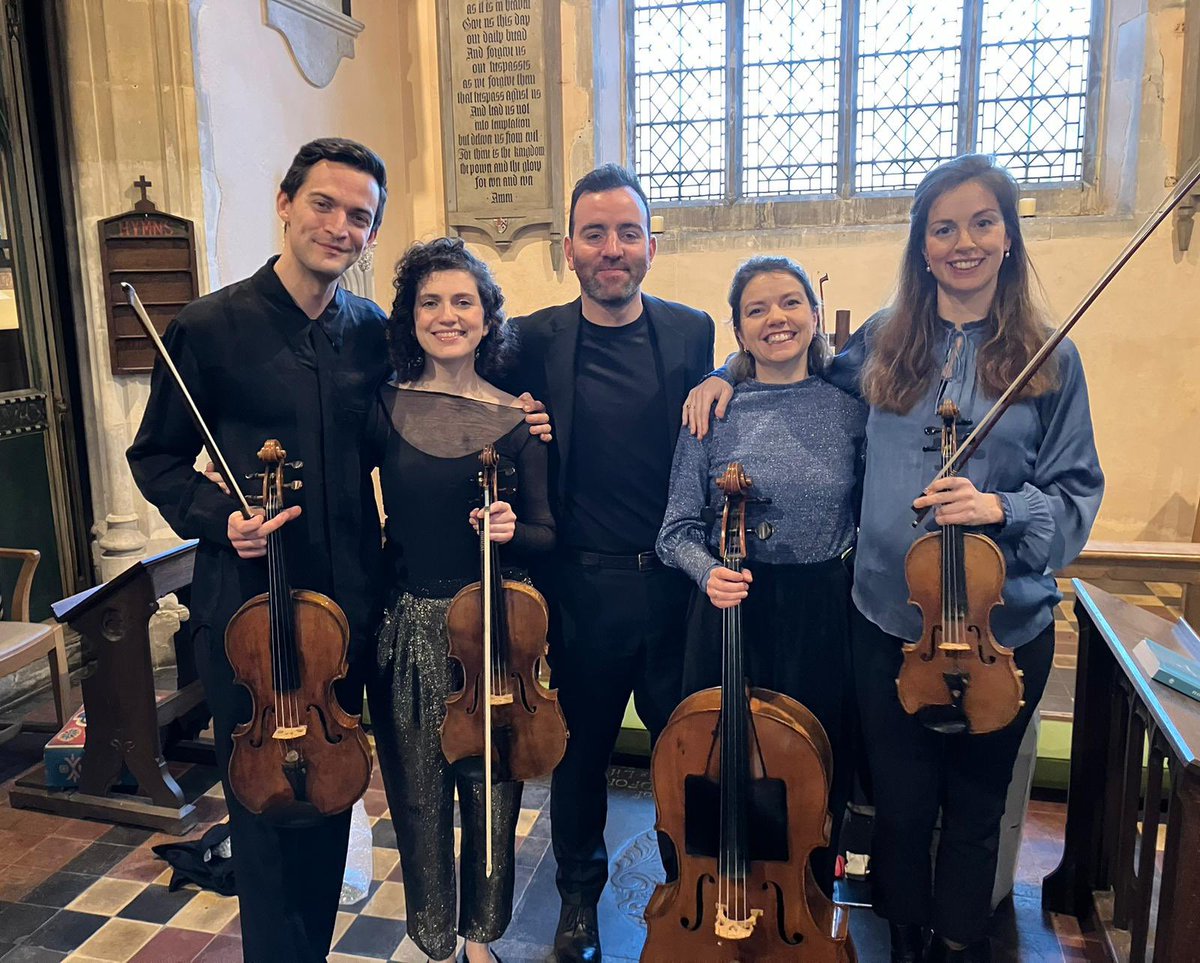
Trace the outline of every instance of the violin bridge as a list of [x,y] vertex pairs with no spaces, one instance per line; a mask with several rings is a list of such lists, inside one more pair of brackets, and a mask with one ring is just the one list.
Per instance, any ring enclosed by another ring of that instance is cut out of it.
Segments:
[[495,706],[512,705],[514,701],[514,697],[512,693],[508,693],[501,695],[492,695],[490,699],[490,705]]
[[718,938],[733,940],[741,940],[749,938],[753,933],[757,920],[764,912],[760,909],[750,909],[748,918],[744,920],[734,920],[729,918],[726,903],[716,903],[715,933]]
[[306,735],[307,729],[307,725],[300,725],[296,726],[278,726],[271,737],[276,740],[288,740],[301,738]]
[[938,650],[944,652],[965,651],[971,651],[973,647],[970,643],[954,642],[943,642],[938,645]]

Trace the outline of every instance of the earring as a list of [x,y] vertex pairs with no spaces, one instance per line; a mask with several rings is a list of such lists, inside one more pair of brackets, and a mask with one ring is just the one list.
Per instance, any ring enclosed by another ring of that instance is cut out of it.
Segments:
[[1010,249],[1006,249],[1004,255],[1005,259],[1009,258],[1011,254],[1011,250]]
[[926,274],[931,272],[931,268],[930,264],[927,260],[925,263],[925,270]]

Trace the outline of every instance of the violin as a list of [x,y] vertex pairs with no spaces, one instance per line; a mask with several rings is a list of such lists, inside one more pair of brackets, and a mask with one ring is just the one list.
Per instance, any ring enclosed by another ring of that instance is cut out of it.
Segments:
[[[332,599],[315,591],[292,589],[288,583],[280,529],[267,535],[268,591],[247,601],[231,619],[225,635],[226,652],[237,682],[249,690],[253,707],[251,719],[235,728],[228,776],[234,795],[249,811],[295,825],[347,810],[365,793],[373,770],[370,748],[357,716],[348,715],[337,701],[333,684],[347,674],[347,652],[350,632],[346,616]],[[284,467],[301,468],[301,462],[286,463],[286,451],[272,438],[260,450],[263,486],[262,502],[268,521],[283,509],[283,491],[300,489],[301,481],[285,482]]]
[[[901,706],[930,729],[945,733],[988,733],[1010,725],[1023,705],[1023,672],[1016,668],[1012,650],[997,643],[989,630],[991,610],[1001,602],[1007,569],[1002,553],[994,542],[978,532],[966,532],[961,525],[943,525],[940,530],[917,539],[906,554],[905,568],[911,599],[922,611],[923,627],[921,641],[903,645],[903,662],[897,682]],[[944,466],[957,449],[958,408],[951,400],[944,400],[937,411],[942,420],[940,450]]]
[[550,774],[564,755],[568,736],[565,718],[555,692],[540,683],[541,670],[547,651],[548,607],[542,595],[530,585],[503,578],[497,544],[491,540],[491,507],[497,499],[499,455],[490,444],[481,452],[479,480],[482,496],[480,532],[481,580],[462,588],[451,601],[446,616],[451,658],[460,663],[465,681],[462,688],[448,697],[441,733],[443,753],[450,764],[481,756],[484,768],[486,875],[492,873],[492,781],[524,781]]
[[[831,820],[827,809],[833,757],[825,730],[809,710],[785,694],[746,686],[740,605],[723,610],[723,685],[688,696],[674,712],[657,742],[651,764],[658,830],[669,835],[679,857],[679,878],[657,886],[646,909],[647,939],[640,959],[646,963],[676,960],[703,963],[804,960],[808,963],[853,963],[857,958],[848,930],[849,916],[819,889],[810,866],[810,852],[830,842]],[[734,461],[718,483],[725,496],[720,541],[722,565],[739,572],[746,557],[746,500],[751,481]]]

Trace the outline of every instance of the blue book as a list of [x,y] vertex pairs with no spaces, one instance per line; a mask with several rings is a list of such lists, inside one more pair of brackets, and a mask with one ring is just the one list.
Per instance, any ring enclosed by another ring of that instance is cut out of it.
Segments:
[[1200,663],[1188,656],[1178,653],[1148,639],[1144,639],[1134,647],[1132,654],[1150,678],[1168,686],[1195,700],[1200,701]]

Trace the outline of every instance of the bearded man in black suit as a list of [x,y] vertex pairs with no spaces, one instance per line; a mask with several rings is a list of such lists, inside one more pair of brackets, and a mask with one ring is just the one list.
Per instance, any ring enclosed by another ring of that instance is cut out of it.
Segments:
[[[510,384],[546,402],[555,434],[551,459],[551,491],[561,547],[539,582],[552,606],[550,662],[570,733],[566,755],[553,776],[551,804],[552,837],[562,909],[553,953],[558,963],[599,963],[601,956],[595,908],[609,873],[603,833],[607,815],[606,770],[630,695],[654,742],[679,701],[690,583],[682,573],[663,566],[653,550],[666,506],[671,465],[685,396],[712,368],[715,324],[707,313],[644,294],[640,287],[656,253],[647,198],[635,176],[614,164],[587,173],[574,187],[565,253],[582,289],[578,299],[518,319],[520,356]],[[674,860],[667,841],[663,857],[670,873]]]

